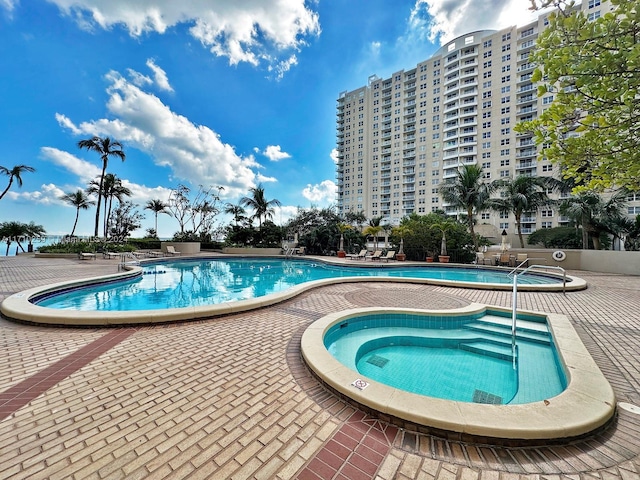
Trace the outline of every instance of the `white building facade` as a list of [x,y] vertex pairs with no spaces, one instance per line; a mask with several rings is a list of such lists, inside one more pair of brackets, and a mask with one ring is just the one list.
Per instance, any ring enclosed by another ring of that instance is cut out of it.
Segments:
[[[538,35],[548,24],[547,13],[534,22],[497,31],[491,30],[471,32],[447,43],[430,58],[407,70],[401,70],[384,79],[371,75],[366,86],[341,93],[337,101],[337,173],[339,214],[363,212],[367,218],[383,216],[383,222],[397,225],[404,216],[414,213],[422,215],[439,209],[451,214],[458,213],[439,196],[440,185],[455,176],[460,165],[475,164],[482,166],[486,181],[523,175],[538,176],[553,176],[557,167],[546,161],[537,159],[538,150],[531,135],[516,133],[513,128],[518,122],[533,119],[554,100],[552,93],[538,98],[536,86],[531,80],[535,66],[529,60]],[[546,209],[521,218],[523,233],[567,224],[568,220],[553,209]],[[482,212],[476,220],[515,234],[516,228],[513,216],[494,212]],[[599,0],[584,0],[582,6],[594,20],[605,12]],[[640,214],[640,194],[630,201],[629,214]]]

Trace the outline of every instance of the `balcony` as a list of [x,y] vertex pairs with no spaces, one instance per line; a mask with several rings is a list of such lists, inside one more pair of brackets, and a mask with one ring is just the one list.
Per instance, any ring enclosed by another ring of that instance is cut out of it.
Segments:
[[538,154],[536,149],[524,149],[516,153],[516,158],[525,158],[534,157]]

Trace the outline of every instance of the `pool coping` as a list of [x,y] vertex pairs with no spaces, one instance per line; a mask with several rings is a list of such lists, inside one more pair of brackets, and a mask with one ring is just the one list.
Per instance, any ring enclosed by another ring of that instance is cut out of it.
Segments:
[[[395,313],[444,316],[458,316],[482,313],[487,310],[510,312],[507,308],[475,303],[462,308],[447,310],[432,310],[397,308],[360,308],[331,313],[314,322],[303,333],[301,341],[302,355],[308,366],[319,379],[337,393],[345,396],[368,409],[393,419],[424,427],[430,432],[449,432],[483,440],[510,440],[535,441],[581,437],[606,425],[615,416],[616,398],[612,388],[596,364],[565,315],[522,310],[517,313],[545,316],[561,362],[567,375],[567,388],[557,396],[537,402],[515,405],[490,405],[447,400],[415,394],[379,383],[343,365],[330,354],[324,345],[324,334],[335,324],[361,315]],[[366,381],[368,385],[363,391],[352,385],[358,379]]]
[[[225,302],[218,304],[166,309],[102,312],[94,311],[60,310],[38,306],[31,303],[29,299],[67,288],[73,288],[136,277],[142,274],[145,262],[155,264],[179,259],[170,259],[151,259],[141,262],[141,266],[125,265],[125,271],[111,274],[72,281],[59,282],[26,290],[9,296],[0,305],[0,313],[9,320],[33,324],[95,327],[100,326],[123,326],[157,324],[196,320],[232,314],[270,306],[292,298],[314,288],[341,283],[380,282],[426,284],[463,288],[503,290],[512,290],[512,284],[480,283],[463,282],[439,279],[430,279],[391,277],[342,277],[312,281],[292,287],[285,291],[276,293],[253,299]],[[390,268],[405,266],[432,268],[432,266],[417,262],[397,262],[392,264],[372,263],[350,263],[309,256],[291,260],[309,260],[339,266]],[[518,284],[519,291],[562,291],[562,284],[536,285]],[[567,276],[566,292],[588,288],[586,282],[578,277]],[[197,256],[195,257],[180,257],[180,260],[204,260],[225,258],[218,256],[213,257]],[[449,268],[471,268],[464,264],[434,265]],[[273,257],[259,257],[234,255],[226,258],[286,258],[281,256]],[[559,277],[548,272],[542,275]],[[500,267],[483,267],[477,268],[496,269]]]

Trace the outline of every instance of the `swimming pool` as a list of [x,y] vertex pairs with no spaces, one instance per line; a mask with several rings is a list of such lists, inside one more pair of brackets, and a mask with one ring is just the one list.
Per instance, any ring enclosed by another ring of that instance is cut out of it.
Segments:
[[417,394],[457,401],[506,405],[535,402],[556,396],[566,388],[566,374],[560,364],[544,317],[518,315],[515,343],[512,343],[511,326],[512,319],[504,312],[489,309],[481,315],[439,316],[408,314],[363,315],[335,325],[325,333],[324,344],[330,354],[348,368],[389,386]]
[[[329,314],[310,325],[303,334],[301,344],[303,358],[315,376],[331,390],[369,412],[408,429],[454,438],[453,433],[463,440],[534,444],[542,440],[575,438],[596,430],[606,424],[615,414],[615,396],[612,389],[585,348],[566,316],[557,314],[518,311],[518,324],[521,333],[534,330],[538,333],[547,330],[549,343],[555,346],[554,360],[535,366],[536,358],[522,361],[526,355],[522,338],[516,339],[517,351],[516,368],[521,369],[516,376],[503,381],[489,378],[496,370],[478,369],[474,375],[488,378],[470,380],[463,369],[470,364],[447,365],[438,361],[433,369],[419,371],[413,376],[419,379],[432,376],[447,384],[435,387],[440,390],[466,388],[465,382],[473,383],[471,397],[440,398],[408,391],[405,387],[389,385],[360,371],[359,365],[370,358],[369,353],[380,356],[368,368],[367,373],[383,370],[395,360],[384,357],[385,339],[377,345],[366,330],[378,328],[389,329],[382,338],[427,338],[426,342],[418,343],[419,347],[451,348],[453,339],[459,344],[470,341],[471,336],[456,331],[460,325],[489,319],[499,325],[511,312],[501,307],[473,304],[461,309],[433,311],[411,309],[371,308],[350,310]],[[336,339],[351,336],[355,341],[341,352],[334,348]],[[504,355],[506,361],[500,368],[504,375],[511,376],[505,368],[514,365],[506,349],[493,351]],[[549,385],[535,385],[544,380],[547,367],[557,370],[558,376],[549,380]],[[422,335],[407,331],[419,325],[431,325]],[[389,328],[389,319],[400,319],[400,326]],[[487,345],[473,345],[485,350],[492,348]],[[503,401],[511,393],[515,393],[509,401]],[[444,376],[459,377],[452,381]],[[356,352],[350,349],[356,344]]]
[[[0,308],[5,317],[26,322],[89,325],[134,324],[189,320],[237,312],[274,304],[290,298],[311,288],[341,282],[386,281],[436,284],[460,287],[510,290],[512,281],[507,270],[457,266],[435,267],[419,264],[337,264],[319,259],[292,259],[256,257],[248,258],[213,257],[146,262],[139,266],[129,266],[129,271],[97,278],[56,284],[15,294],[4,300]],[[520,290],[536,290],[559,291],[563,289],[562,278],[553,275],[528,274],[519,276]],[[567,290],[586,288],[586,282],[574,277],[567,277]]]

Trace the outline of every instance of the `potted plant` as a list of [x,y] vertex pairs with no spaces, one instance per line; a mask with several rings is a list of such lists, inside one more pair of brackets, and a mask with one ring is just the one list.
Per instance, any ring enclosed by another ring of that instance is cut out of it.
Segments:
[[442,234],[441,243],[440,254],[438,258],[440,263],[449,263],[450,257],[447,252],[446,237],[446,232],[454,228],[455,224],[449,220],[445,220],[445,221],[432,224],[431,228],[439,230]]
[[400,236],[400,240],[399,249],[398,253],[396,253],[395,257],[397,261],[406,261],[406,255],[403,250],[404,244],[404,236],[410,233],[410,228],[405,225],[401,225],[394,228],[392,232],[395,236],[396,235]]
[[337,253],[338,258],[344,258],[346,257],[346,253],[344,250],[344,233],[352,228],[351,225],[343,223],[339,223],[338,225],[338,229],[340,232],[340,240],[339,249]]

